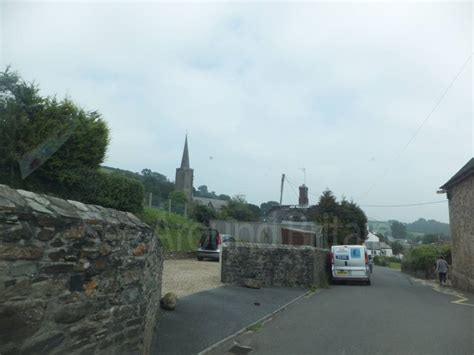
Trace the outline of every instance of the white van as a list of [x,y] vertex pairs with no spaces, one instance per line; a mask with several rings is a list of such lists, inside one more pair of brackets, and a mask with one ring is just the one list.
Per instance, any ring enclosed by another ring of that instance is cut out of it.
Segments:
[[370,285],[370,273],[368,255],[365,245],[337,245],[331,247],[331,253],[330,257],[331,261],[331,272],[332,280],[337,281],[362,281]]

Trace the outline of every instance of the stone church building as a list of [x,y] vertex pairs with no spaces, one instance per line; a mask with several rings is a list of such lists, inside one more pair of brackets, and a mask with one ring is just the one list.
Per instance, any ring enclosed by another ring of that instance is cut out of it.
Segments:
[[184,193],[189,201],[191,201],[195,204],[201,205],[205,205],[216,210],[220,209],[227,204],[227,201],[209,198],[197,197],[193,196],[193,188],[194,170],[190,166],[189,152],[187,135],[186,134],[184,148],[180,167],[176,169],[175,188],[176,191],[180,191]]
[[184,193],[190,202],[192,201],[193,193],[193,185],[194,171],[190,167],[190,166],[187,135],[186,135],[184,148],[180,167],[176,169],[175,189]]

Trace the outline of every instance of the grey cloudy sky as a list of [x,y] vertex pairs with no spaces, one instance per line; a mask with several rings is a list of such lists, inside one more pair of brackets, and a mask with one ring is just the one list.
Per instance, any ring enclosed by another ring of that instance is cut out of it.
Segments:
[[[278,199],[281,173],[286,173],[294,186],[303,182],[302,167],[306,168],[311,203],[327,186],[339,197],[353,198],[360,204],[403,204],[443,200],[445,196],[436,194],[436,189],[473,156],[472,53],[472,4],[468,2],[451,4],[341,3],[179,3],[23,3],[1,2],[1,65],[11,64],[25,79],[38,81],[45,94],[68,95],[85,108],[100,110],[110,127],[112,135],[106,165],[136,171],[147,168],[160,172],[174,180],[175,169],[180,162],[185,132],[189,133],[190,159],[195,172],[195,186],[207,184],[210,190],[231,195],[243,193],[252,204]],[[364,208],[369,217],[382,220],[392,218],[409,221],[422,217],[448,221],[447,204],[401,208]],[[284,203],[297,203],[291,187],[286,186]],[[425,119],[457,75],[456,80],[429,119]]]

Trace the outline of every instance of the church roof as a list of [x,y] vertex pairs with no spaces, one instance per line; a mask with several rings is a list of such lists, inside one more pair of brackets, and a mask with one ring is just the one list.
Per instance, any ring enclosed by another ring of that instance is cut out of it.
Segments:
[[188,144],[187,140],[187,136],[186,134],[184,149],[181,164],[181,168],[185,168],[189,169],[190,167],[189,159]]

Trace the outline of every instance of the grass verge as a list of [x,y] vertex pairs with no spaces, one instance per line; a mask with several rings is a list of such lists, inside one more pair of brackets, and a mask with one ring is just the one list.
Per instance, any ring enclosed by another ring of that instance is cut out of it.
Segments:
[[401,263],[394,262],[390,262],[388,266],[389,266],[389,268],[401,271]]
[[264,325],[262,321],[260,321],[246,328],[247,332],[248,331],[256,332],[263,328],[263,324]]

